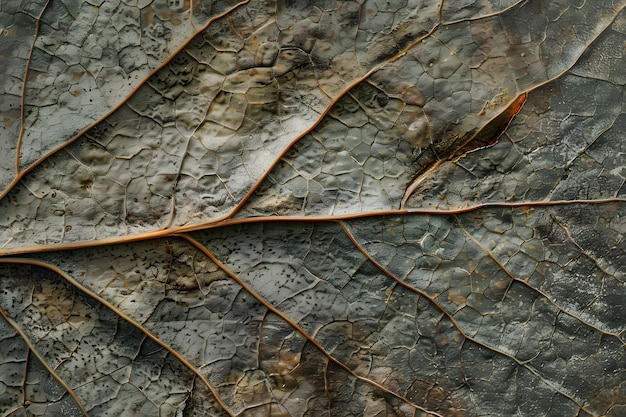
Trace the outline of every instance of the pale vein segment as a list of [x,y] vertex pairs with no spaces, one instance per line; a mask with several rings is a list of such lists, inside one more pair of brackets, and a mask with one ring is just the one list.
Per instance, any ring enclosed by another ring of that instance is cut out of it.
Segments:
[[28,65],[38,25],[37,19],[45,9],[47,1],[39,0],[30,2],[4,1],[0,7],[0,55],[2,62],[0,69],[0,129],[0,188],[4,188],[15,177],[16,153],[19,138],[22,133],[23,101],[24,86],[28,75]]

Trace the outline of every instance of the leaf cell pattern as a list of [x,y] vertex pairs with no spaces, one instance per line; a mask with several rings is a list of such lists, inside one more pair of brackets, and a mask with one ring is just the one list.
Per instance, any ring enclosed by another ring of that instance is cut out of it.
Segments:
[[0,281],[0,411],[1,415],[141,416],[622,416],[626,411],[626,283],[625,94],[626,1],[398,1],[176,0],[130,1],[5,0],[0,5]]

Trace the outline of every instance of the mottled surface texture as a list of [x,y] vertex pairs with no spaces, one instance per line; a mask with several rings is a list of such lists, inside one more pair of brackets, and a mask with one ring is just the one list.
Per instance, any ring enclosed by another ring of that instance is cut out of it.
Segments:
[[626,416],[626,0],[389,0],[32,0],[0,0],[0,416],[319,417]]

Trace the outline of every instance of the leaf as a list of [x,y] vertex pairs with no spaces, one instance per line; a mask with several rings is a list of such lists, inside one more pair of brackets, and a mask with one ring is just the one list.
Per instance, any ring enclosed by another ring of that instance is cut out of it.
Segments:
[[0,54],[2,58],[0,240],[0,410],[3,415],[288,416],[353,415],[376,416],[471,416],[475,415],[618,416],[625,411],[624,393],[626,273],[624,159],[624,47],[626,43],[626,2],[532,1],[395,2],[179,1],[78,3],[64,0],[21,4],[7,0],[0,8]]

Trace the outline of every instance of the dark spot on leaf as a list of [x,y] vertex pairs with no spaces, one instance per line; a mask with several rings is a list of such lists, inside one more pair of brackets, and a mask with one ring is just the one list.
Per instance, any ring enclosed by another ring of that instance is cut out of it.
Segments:
[[386,106],[389,101],[389,98],[385,93],[381,92],[376,95],[376,102],[377,102],[379,106],[383,107]]

